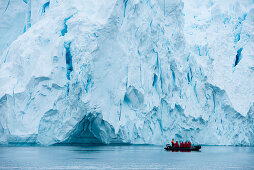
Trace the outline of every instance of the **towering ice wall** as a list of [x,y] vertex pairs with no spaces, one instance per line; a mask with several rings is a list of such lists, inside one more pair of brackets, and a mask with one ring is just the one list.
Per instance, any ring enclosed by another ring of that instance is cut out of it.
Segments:
[[[38,143],[47,145],[57,143],[137,143],[164,144],[173,137],[179,140],[190,140],[195,143],[206,144],[243,144],[254,145],[253,123],[254,115],[254,54],[253,50],[254,16],[254,6],[252,1],[187,0],[145,0],[97,0],[66,0],[50,2],[50,6],[45,14],[36,18],[29,29],[21,35],[7,48],[0,46],[5,50],[0,60],[0,143]],[[47,2],[41,1],[30,1],[40,7]],[[31,19],[35,15],[31,11]]]
[[218,87],[225,90],[232,104],[232,107],[238,112],[245,116],[248,112],[250,107],[253,103],[254,99],[254,92],[253,79],[254,81],[253,68],[254,63],[253,61],[254,53],[253,49],[254,45],[253,41],[254,23],[254,2],[246,0],[242,1],[223,1],[219,0],[211,1],[201,1],[185,0],[185,7],[183,11],[185,15],[185,25],[184,30],[186,43],[190,49],[190,55],[194,57],[197,63],[203,67],[209,83],[213,84]]
[[27,31],[29,28],[43,17],[49,8],[49,7],[53,5],[54,6],[59,0],[1,0],[0,3],[0,18],[1,16],[0,23],[0,56],[2,57],[3,52],[13,41],[17,39],[17,37]]
[[13,1],[9,0],[1,0],[0,3],[0,51],[0,55],[2,59],[2,54],[5,49],[20,35],[23,33],[24,26],[26,13],[25,15],[25,3],[22,2],[22,0]]

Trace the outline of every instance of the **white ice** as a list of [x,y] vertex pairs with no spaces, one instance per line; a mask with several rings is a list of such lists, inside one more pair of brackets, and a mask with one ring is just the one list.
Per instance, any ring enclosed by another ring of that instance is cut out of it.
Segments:
[[[53,1],[43,0],[31,1],[31,12],[22,0],[10,4],[5,13],[2,12],[9,0],[4,0],[0,7],[0,85],[0,143],[37,143],[47,145],[58,143],[130,143],[165,144],[172,138],[179,140],[190,140],[194,143],[205,144],[234,145],[254,145],[254,138],[254,102],[254,6],[252,0],[145,0],[77,0]],[[13,37],[8,40],[7,36]],[[25,25],[27,29],[23,31]]]

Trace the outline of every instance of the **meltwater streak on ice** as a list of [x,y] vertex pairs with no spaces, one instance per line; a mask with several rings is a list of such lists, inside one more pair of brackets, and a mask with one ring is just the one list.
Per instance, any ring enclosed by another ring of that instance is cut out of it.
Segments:
[[[4,44],[1,48],[9,46],[2,54],[0,60],[0,143],[36,143],[47,145],[58,143],[142,143],[165,144],[171,138],[178,140],[190,140],[194,143],[204,144],[253,145],[254,94],[253,53],[254,14],[253,1],[246,0],[222,1],[182,1],[178,0],[168,1],[161,0],[109,1],[92,1],[68,0],[64,1],[51,1],[47,6],[46,1],[31,4],[31,28],[17,38],[18,31],[12,29],[11,20],[6,26],[8,33],[17,37],[5,42],[4,37],[0,39]],[[14,4],[10,4],[1,21],[1,25],[10,18],[16,21],[16,16],[10,14]],[[40,9],[43,15],[38,16]]]
[[130,146],[61,146],[39,147],[0,147],[0,169],[9,169],[13,168],[18,169],[116,169],[192,169],[253,169],[254,165],[253,161],[254,157],[254,147],[233,147],[203,146],[202,151],[200,152],[168,152],[163,150],[163,147],[157,146],[141,146],[132,145]]

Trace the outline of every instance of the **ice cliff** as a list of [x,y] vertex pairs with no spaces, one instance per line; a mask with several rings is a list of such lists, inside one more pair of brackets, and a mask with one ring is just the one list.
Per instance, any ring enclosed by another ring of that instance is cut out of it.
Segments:
[[205,144],[238,145],[254,145],[254,6],[254,2],[250,0],[111,0],[3,0],[0,4],[0,137],[0,143],[36,143],[47,145],[58,143],[104,143],[165,144],[172,138],[179,140],[190,140],[194,143]]

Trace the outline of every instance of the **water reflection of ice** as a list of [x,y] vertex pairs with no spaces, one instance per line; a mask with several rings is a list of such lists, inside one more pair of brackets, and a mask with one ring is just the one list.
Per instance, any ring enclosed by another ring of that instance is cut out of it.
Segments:
[[0,169],[109,169],[113,168],[120,169],[185,169],[224,169],[228,168],[241,169],[254,169],[254,147],[233,147],[203,146],[200,152],[165,152],[162,146],[136,145],[131,145],[129,146],[69,146],[31,147],[0,147]]

